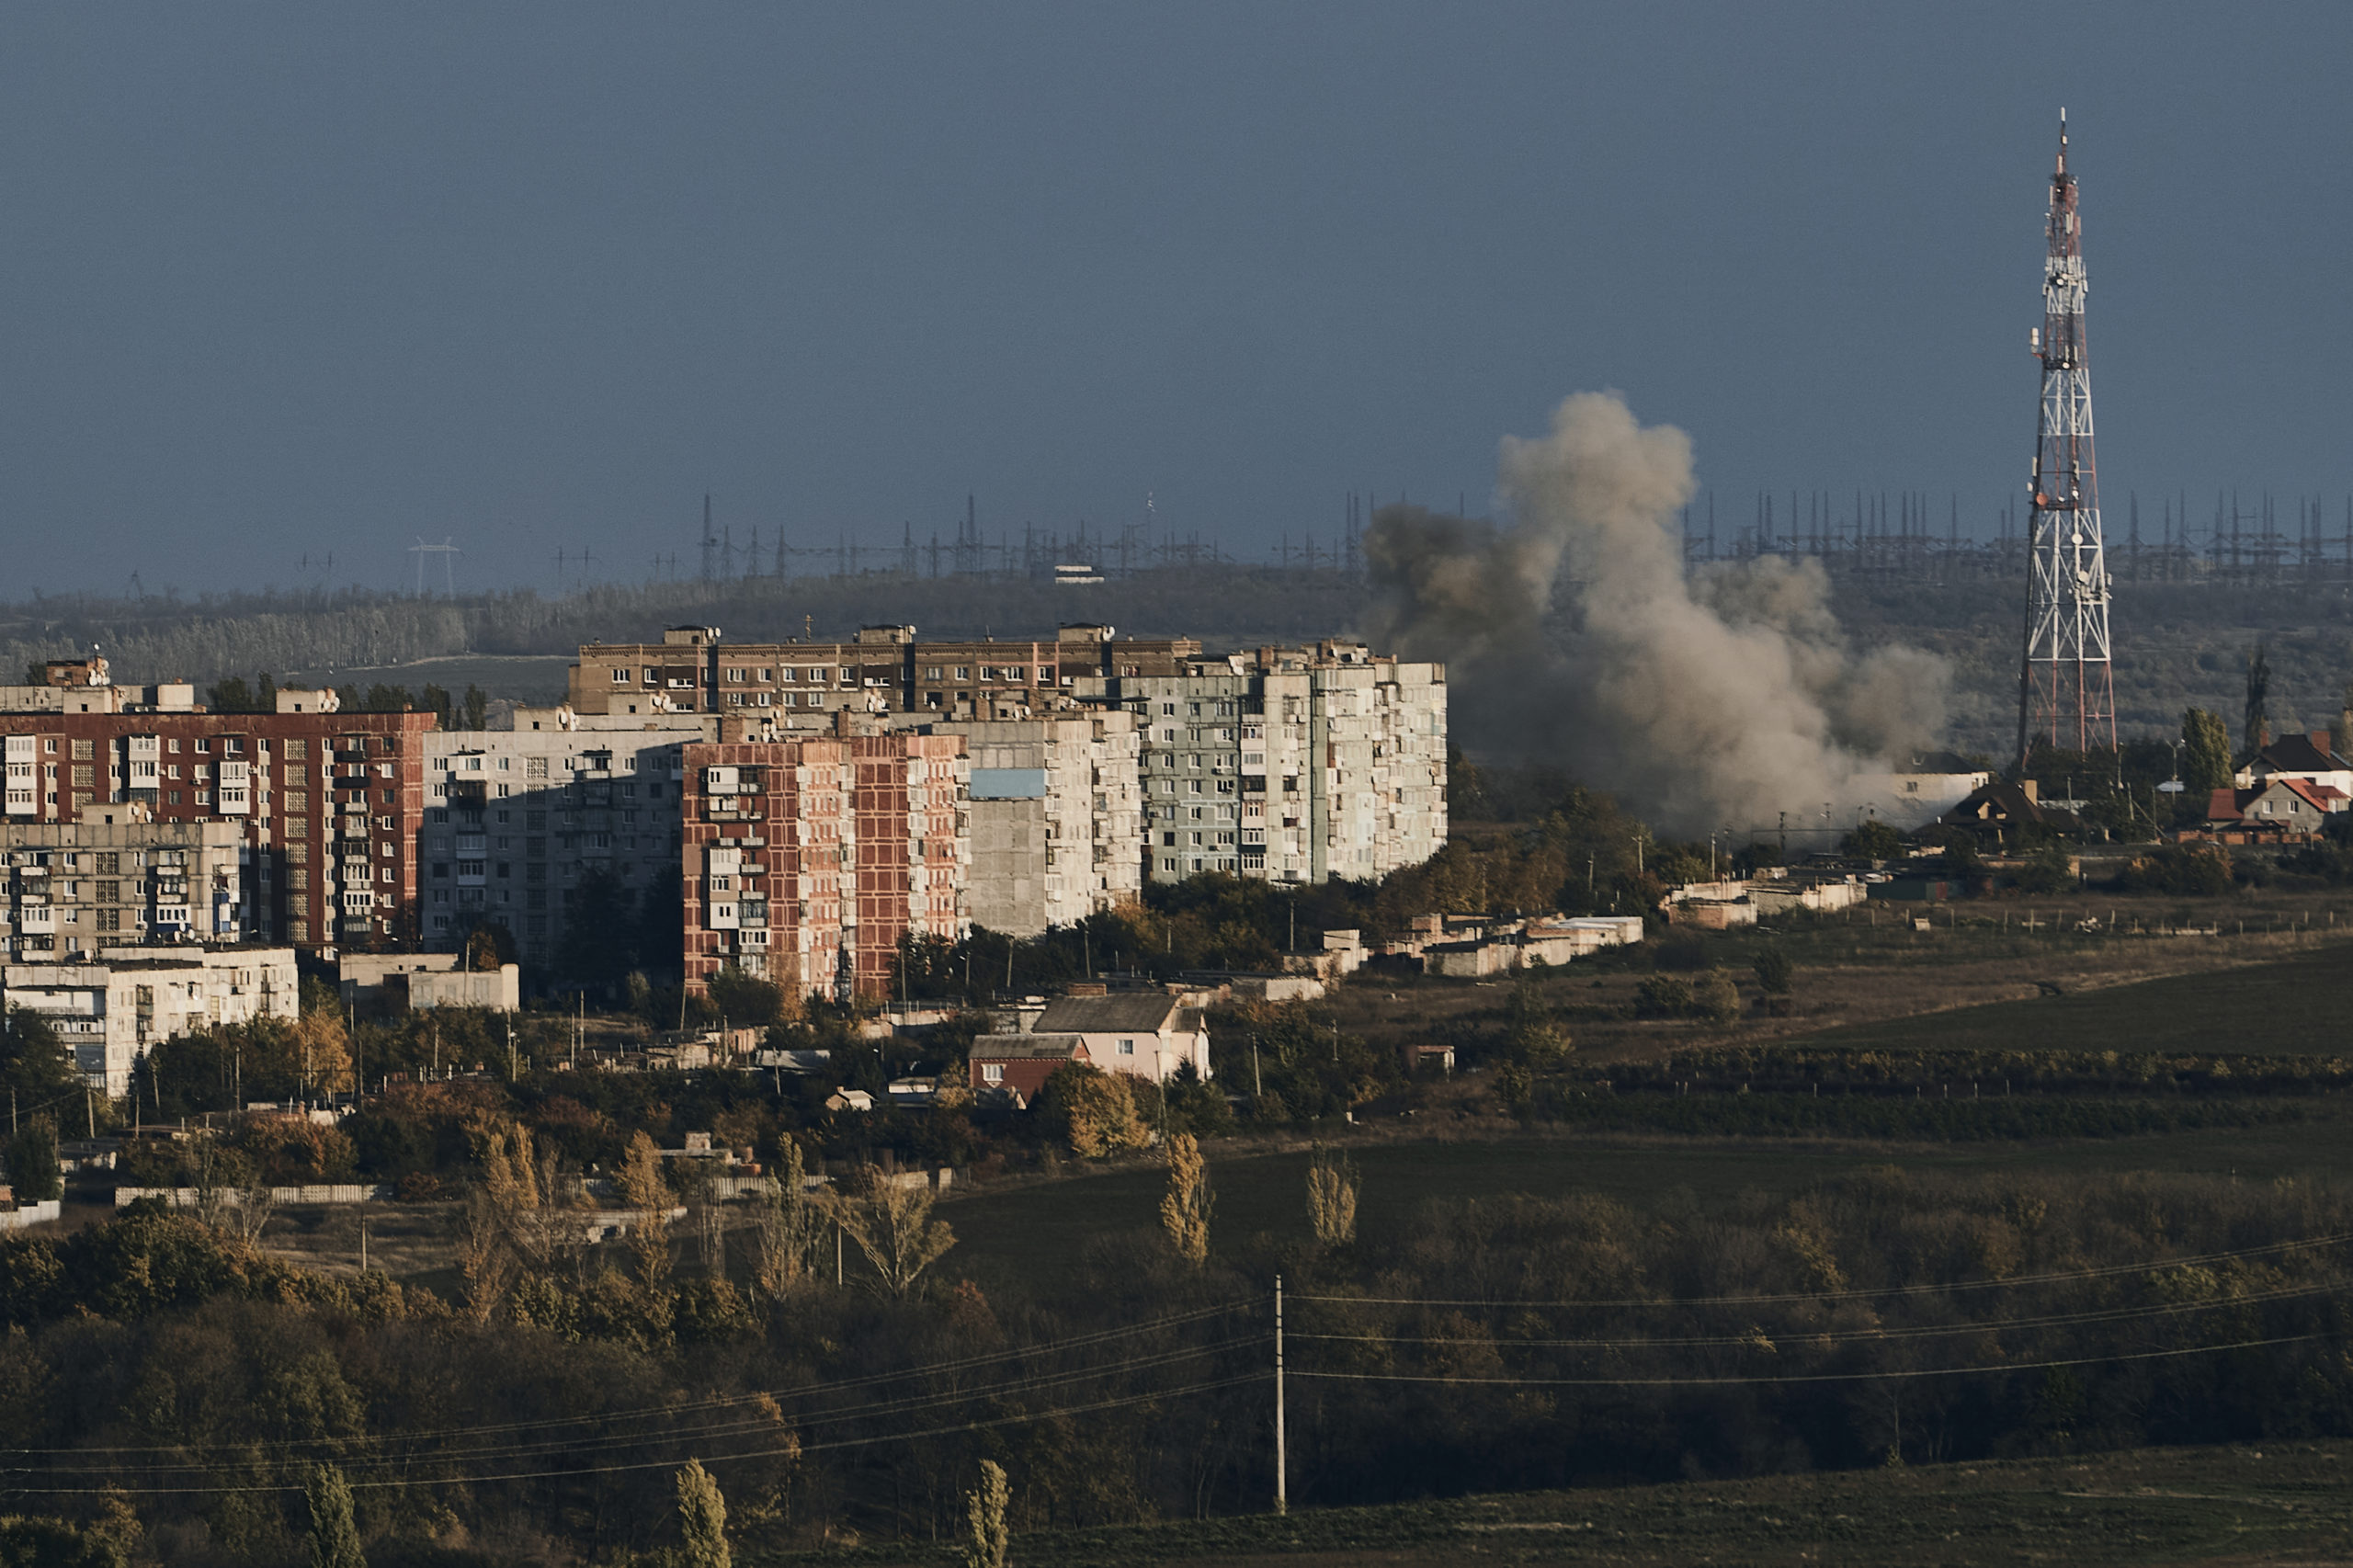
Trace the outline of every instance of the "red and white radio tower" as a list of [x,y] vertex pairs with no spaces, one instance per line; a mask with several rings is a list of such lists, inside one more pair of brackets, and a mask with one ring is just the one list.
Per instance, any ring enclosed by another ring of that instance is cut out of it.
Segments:
[[2043,370],[2028,541],[2029,554],[2017,759],[2023,769],[2035,742],[2081,751],[2116,747],[2109,628],[2110,579],[2105,566],[2094,457],[2094,429],[2084,315],[2086,284],[2075,183],[2068,169],[2065,117],[2062,109],[2059,152],[2048,205],[2044,325],[2029,339]]

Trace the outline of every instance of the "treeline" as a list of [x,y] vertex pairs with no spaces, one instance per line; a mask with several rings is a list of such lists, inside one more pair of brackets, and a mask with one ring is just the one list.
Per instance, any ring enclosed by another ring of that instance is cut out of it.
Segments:
[[[488,694],[470,684],[460,698],[437,684],[427,683],[415,696],[404,686],[375,683],[366,687],[348,685],[336,688],[340,712],[431,712],[442,730],[482,730],[487,722]],[[230,675],[206,687],[207,705],[212,711],[223,713],[275,713],[278,686],[271,673],[265,669],[250,684],[242,675]]]
[[990,578],[983,593],[975,579],[872,572],[848,579],[756,577],[595,586],[555,597],[518,589],[451,600],[354,589],[116,601],[45,597],[0,621],[0,668],[85,653],[97,643],[124,683],[182,677],[206,683],[235,671],[386,667],[433,656],[570,653],[585,642],[657,641],[667,624],[717,623],[733,639],[779,642],[812,630],[821,638],[849,638],[862,623],[915,623],[929,636],[1031,635],[1051,639],[1058,622],[1088,619],[1142,636],[1195,635],[1222,647],[1343,634],[1361,619],[1362,585],[1333,573],[1207,563],[1142,573],[1078,592],[1040,580]]
[[[1166,1231],[1096,1232],[986,1293],[960,1268],[952,1226],[914,1191],[879,1183],[711,1235],[700,1222],[585,1248],[564,1224],[560,1165],[494,1121],[476,1130],[483,1181],[449,1292],[288,1267],[191,1218],[142,1209],[67,1236],[0,1241],[0,1396],[19,1510],[136,1533],[165,1562],[290,1560],[307,1528],[302,1483],[322,1458],[351,1478],[358,1531],[376,1561],[470,1565],[557,1553],[619,1563],[671,1544],[671,1476],[694,1455],[718,1477],[745,1553],[861,1537],[926,1541],[958,1532],[981,1460],[1008,1472],[1014,1531],[1264,1509],[1270,1491],[1271,1287],[1284,1279],[1291,1500],[1305,1506],[1483,1492],[2195,1443],[2339,1437],[2353,1429],[2353,1375],[2342,1356],[2345,1200],[2309,1186],[2154,1176],[1924,1177],[1875,1169],[1711,1210],[1675,1192],[1641,1210],[1595,1197],[1432,1201],[1386,1228],[1358,1222],[1360,1177],[1343,1158],[1319,1157],[1293,1201],[1317,1239],[1284,1244],[1222,1228],[1213,1207],[1172,1206]],[[622,1187],[654,1196],[663,1174],[641,1148],[623,1156]],[[841,1287],[832,1278],[833,1224],[852,1241]],[[1194,1192],[1214,1187],[1219,1144],[1202,1172],[1174,1172]]]

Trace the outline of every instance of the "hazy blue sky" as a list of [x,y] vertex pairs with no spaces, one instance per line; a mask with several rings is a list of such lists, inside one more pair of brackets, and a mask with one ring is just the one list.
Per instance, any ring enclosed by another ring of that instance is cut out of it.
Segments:
[[1759,487],[1921,487],[1983,530],[2031,459],[2040,222],[2059,106],[2069,108],[2083,194],[2104,496],[2118,538],[2127,498],[2188,489],[2201,518],[2220,486],[2326,494],[2341,524],[2348,463],[2348,6],[1217,5],[1179,6],[14,6],[0,11],[0,282],[7,300],[0,460],[10,597],[44,590],[301,583],[300,556],[334,551],[336,580],[395,585],[415,535],[456,538],[461,585],[555,581],[553,552],[593,547],[600,575],[641,579],[658,551],[692,569],[702,492],[735,534],[811,544],[949,530],[972,490],[987,529],[1138,521],[1149,490],[1164,522],[1256,553],[1286,529],[1332,534],[1349,488],[1484,506],[1500,434],[1534,432],[1570,391],[1621,388],[1643,418],[1688,427],[1728,527]]

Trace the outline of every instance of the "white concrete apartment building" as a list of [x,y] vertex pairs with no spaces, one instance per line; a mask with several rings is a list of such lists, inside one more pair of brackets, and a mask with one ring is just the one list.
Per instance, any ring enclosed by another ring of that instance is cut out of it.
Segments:
[[717,737],[718,717],[694,714],[580,715],[561,708],[517,708],[511,730],[431,732],[426,736],[425,805],[418,846],[420,934],[428,946],[454,941],[456,934],[483,920],[507,927],[527,962],[545,963],[562,937],[567,900],[589,875],[607,872],[635,900],[677,873],[680,863],[682,754],[685,745]]
[[894,715],[895,727],[964,739],[970,765],[970,920],[991,930],[1028,937],[1140,897],[1142,788],[1139,767],[1141,722],[1124,710],[1068,710],[1029,719],[918,722],[919,715]]
[[27,962],[51,961],[121,945],[165,941],[236,942],[242,935],[242,906],[251,850],[241,824],[229,822],[155,822],[138,805],[85,806],[74,823],[0,823],[0,934],[7,958]]
[[88,1083],[112,1096],[127,1093],[137,1056],[164,1040],[211,1025],[241,1023],[267,1016],[290,1020],[299,1016],[299,983],[293,949],[248,946],[126,946],[78,962],[11,962],[0,967],[6,1004],[39,1014],[55,1028]]
[[1219,659],[1190,659],[1183,675],[1112,677],[1081,683],[1081,696],[1123,709],[1142,723],[1146,877],[1166,883],[1211,870],[1290,882],[1373,879],[1427,859],[1447,842],[1445,666],[1376,657],[1363,644],[1327,641],[1309,649],[1263,649]]

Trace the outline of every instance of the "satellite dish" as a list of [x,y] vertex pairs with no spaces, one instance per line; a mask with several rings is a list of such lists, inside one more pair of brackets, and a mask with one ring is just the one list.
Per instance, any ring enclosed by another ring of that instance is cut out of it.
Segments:
[[2184,792],[2187,787],[2181,780],[2175,779],[2164,782],[2155,787],[2159,792],[2172,794]]

